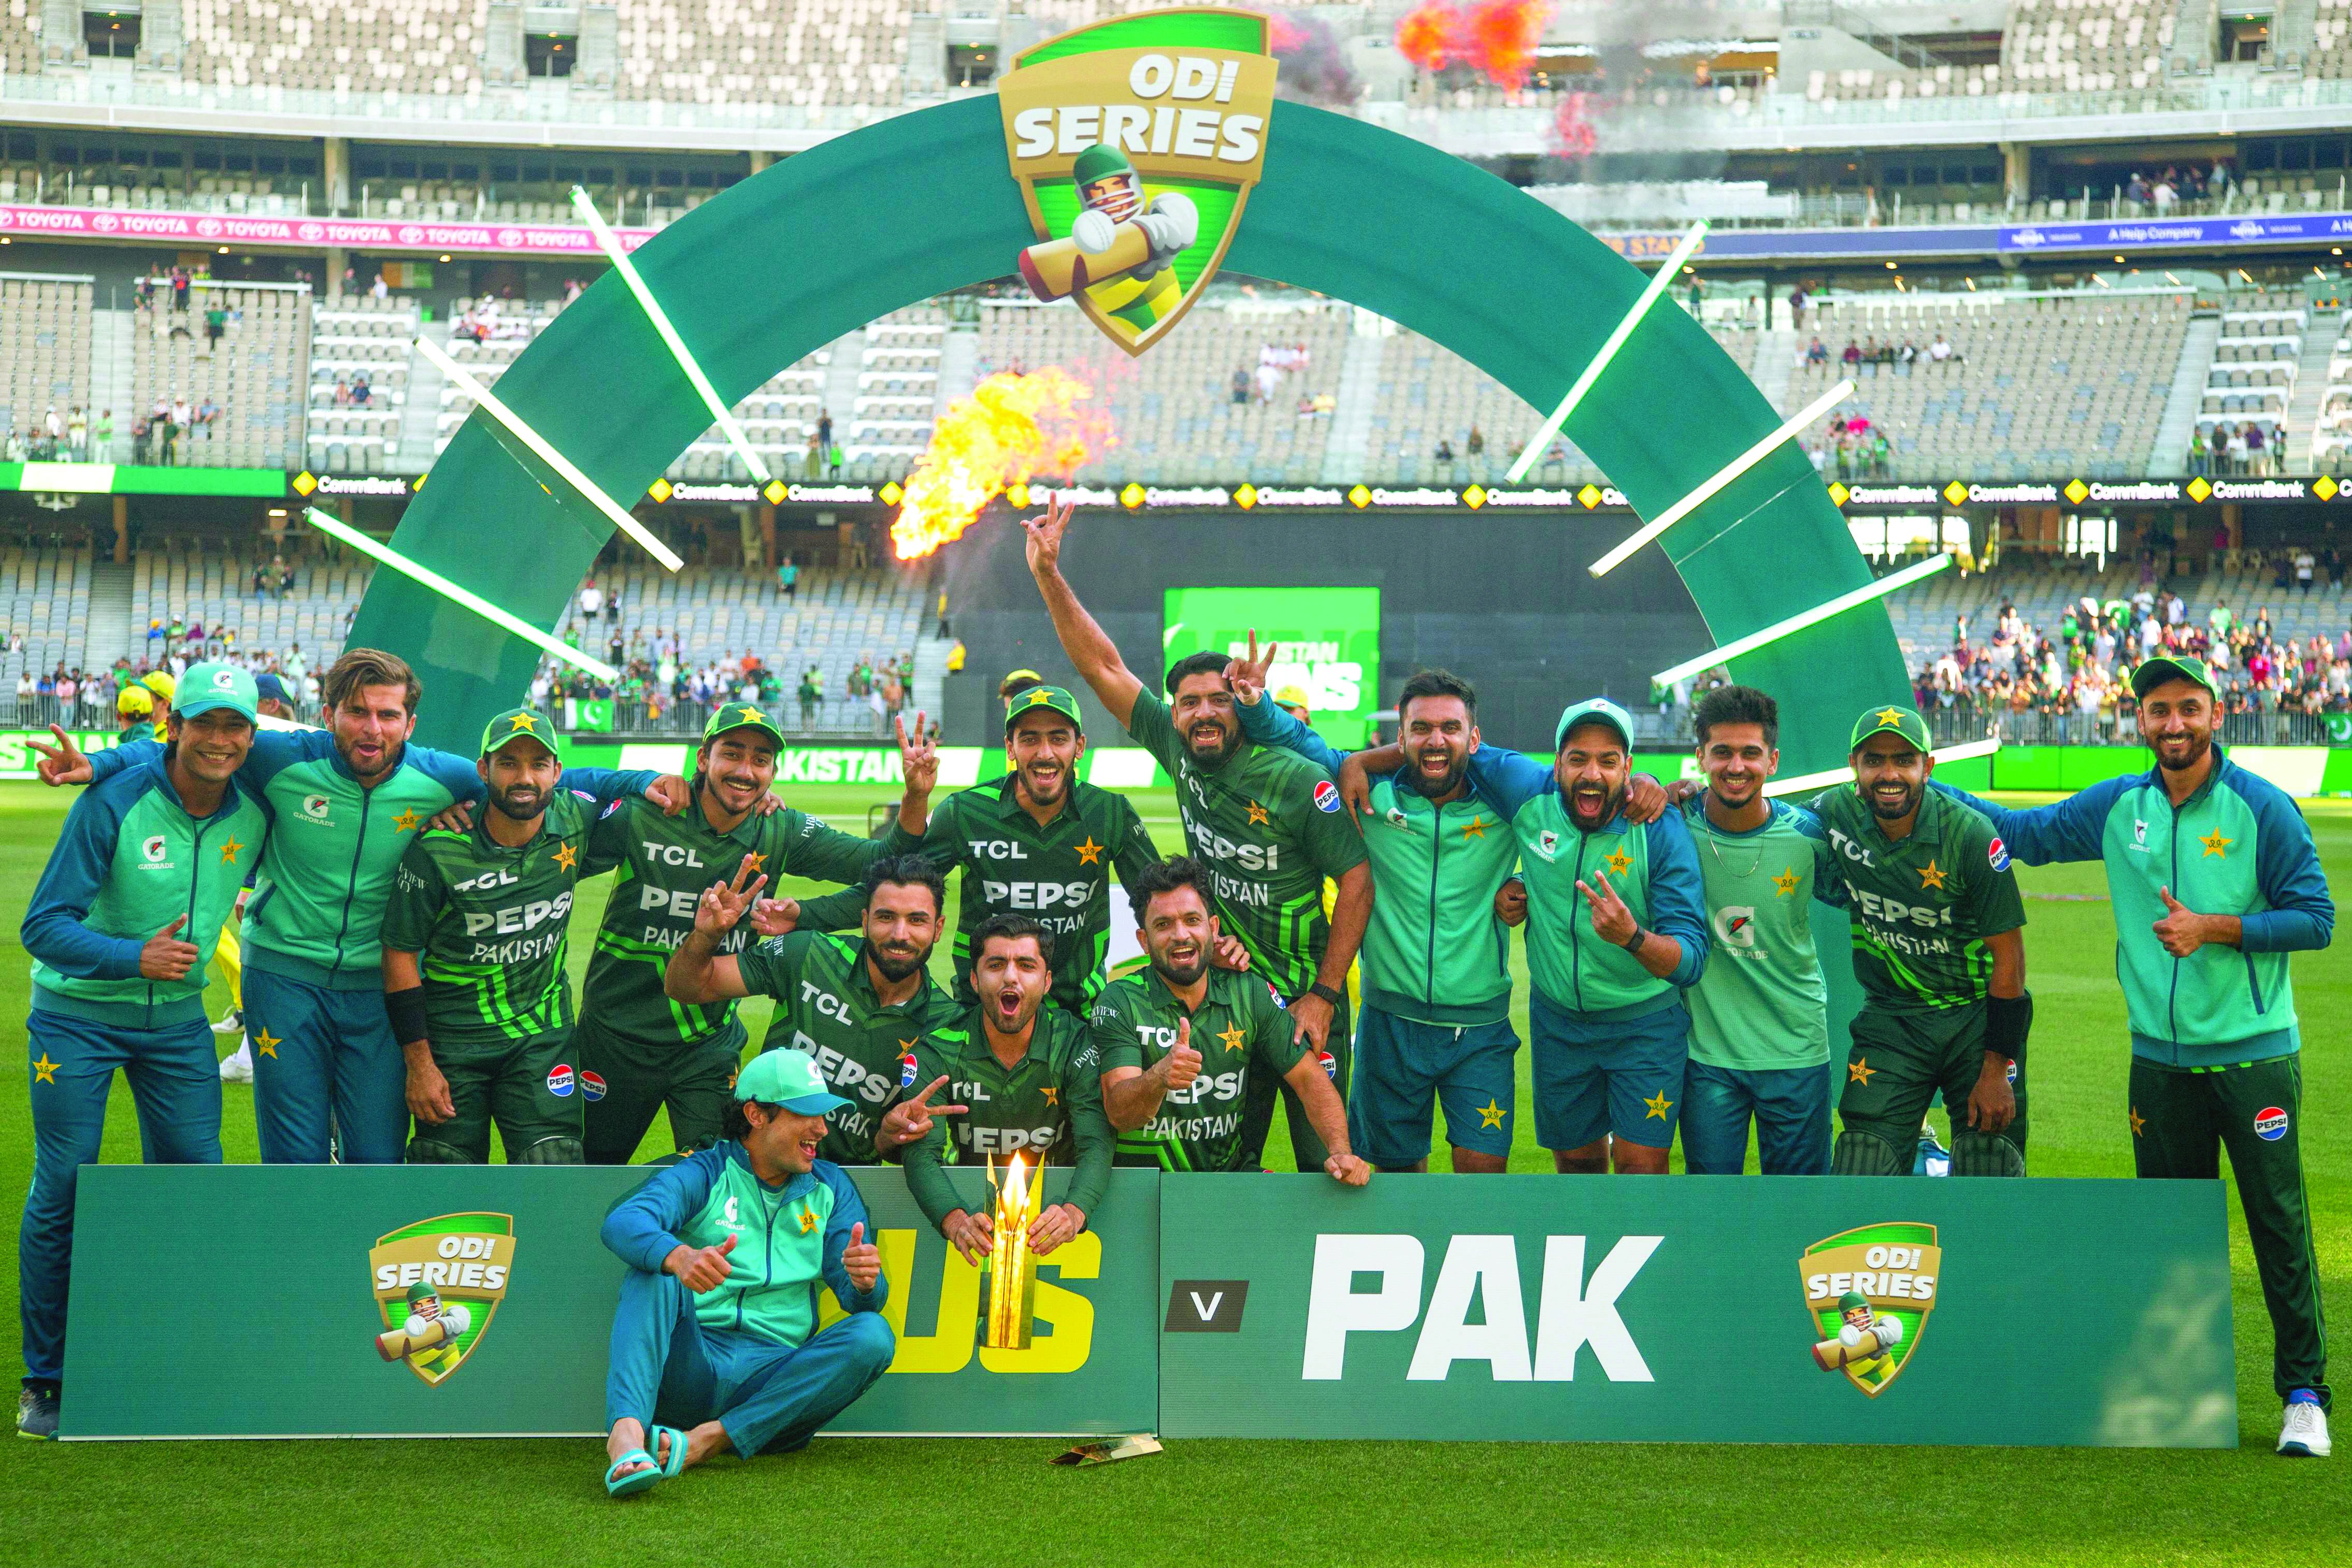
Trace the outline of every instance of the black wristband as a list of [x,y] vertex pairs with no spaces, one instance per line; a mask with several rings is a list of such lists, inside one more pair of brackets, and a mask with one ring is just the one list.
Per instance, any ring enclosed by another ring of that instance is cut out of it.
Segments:
[[429,1038],[424,988],[420,986],[385,993],[385,1007],[395,1042],[404,1045]]
[[2025,1060],[2032,1008],[2030,992],[2015,998],[1988,997],[1986,1051],[2010,1059],[2022,1071]]
[[1339,1006],[1344,997],[1339,990],[1318,980],[1308,988],[1308,994],[1324,1000],[1335,1009]]
[[1622,945],[1627,951],[1637,955],[1649,934],[1637,924],[1633,936]]

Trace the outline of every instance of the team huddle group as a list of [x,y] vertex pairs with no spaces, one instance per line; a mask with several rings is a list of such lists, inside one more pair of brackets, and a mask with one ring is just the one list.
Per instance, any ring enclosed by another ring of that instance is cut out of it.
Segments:
[[[1439,1111],[1456,1172],[1504,1171],[1518,1115],[1509,927],[1525,927],[1534,1134],[1561,1172],[1664,1173],[1678,1130],[1691,1173],[1739,1175],[1754,1131],[1764,1174],[1905,1175],[1923,1167],[1922,1121],[1937,1092],[1950,1108],[1952,1175],[2026,1173],[2031,1003],[2015,861],[2105,860],[2132,1032],[2128,1132],[2141,1176],[2212,1176],[2229,1148],[2275,1329],[2284,1452],[2326,1453],[2325,1340],[2299,1158],[2299,1043],[2287,955],[2327,945],[2334,914],[2309,831],[2291,800],[2214,745],[2211,675],[2194,659],[2150,659],[2134,676],[2155,768],[2035,810],[2006,810],[1935,782],[1927,727],[1908,707],[1873,708],[1853,725],[1852,778],[1800,806],[1766,794],[1779,760],[1774,699],[1748,686],[1710,692],[1694,715],[1701,787],[1664,789],[1633,768],[1631,720],[1605,698],[1567,707],[1551,766],[1480,742],[1473,689],[1436,670],[1405,683],[1396,745],[1342,757],[1265,690],[1274,652],[1189,656],[1166,670],[1164,702],[1132,674],[1060,573],[1066,507],[1025,523],[1029,560],[1066,653],[1101,704],[1173,779],[1189,855],[1163,861],[1127,798],[1080,781],[1084,724],[1073,694],[1028,673],[1004,687],[1006,773],[931,805],[933,747],[899,731],[906,792],[886,838],[851,838],[772,798],[782,731],[756,704],[714,713],[687,777],[563,767],[553,724],[527,706],[493,718],[473,759],[409,745],[421,688],[399,658],[352,649],[326,674],[327,730],[258,729],[250,675],[200,664],[180,681],[167,739],[82,757],[60,730],[43,778],[86,784],[31,902],[23,937],[35,960],[28,1053],[38,1153],[21,1235],[26,1430],[57,1429],[76,1168],[96,1159],[112,1072],[130,1078],[150,1160],[219,1161],[221,1103],[204,969],[243,893],[244,998],[264,1161],[483,1163],[495,1123],[510,1163],[625,1163],[664,1111],[679,1156],[612,1212],[604,1238],[631,1265],[613,1339],[609,1490],[625,1496],[709,1455],[796,1448],[888,1366],[879,1258],[844,1165],[897,1164],[929,1222],[975,1263],[993,1239],[944,1167],[1020,1155],[1072,1170],[1029,1230],[1041,1255],[1084,1230],[1120,1163],[1179,1171],[1257,1171],[1280,1106],[1298,1169],[1359,1186],[1378,1171],[1426,1170]],[[1843,909],[1864,1003],[1835,1062],[1812,902]],[[563,958],[577,883],[614,872],[576,1017]],[[1107,978],[1115,871],[1146,963]],[[962,870],[950,986],[929,973],[954,868]],[[738,999],[775,998],[764,1050],[747,1064]],[[767,895],[784,875],[844,884],[806,902]],[[818,1331],[819,1281],[850,1315]]]

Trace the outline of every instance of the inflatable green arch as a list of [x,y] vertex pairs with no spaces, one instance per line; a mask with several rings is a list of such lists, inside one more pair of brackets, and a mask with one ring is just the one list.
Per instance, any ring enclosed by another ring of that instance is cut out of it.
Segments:
[[[895,308],[1004,274],[1033,234],[1005,159],[998,104],[985,96],[896,117],[786,160],[699,208],[634,254],[637,266],[722,398],[739,400],[782,366]],[[1265,170],[1224,267],[1306,287],[1378,311],[1444,344],[1540,409],[1552,408],[1644,286],[1643,275],[1558,213],[1450,155],[1351,118],[1280,101],[1269,131]],[[709,416],[621,279],[608,275],[541,334],[498,382],[499,397],[614,497],[636,497],[709,423]],[[536,625],[551,628],[612,527],[485,416],[469,420],[437,463],[394,537],[394,548]],[[1780,418],[1736,365],[1687,314],[1662,304],[1633,336],[1571,421],[1568,432],[1643,516],[1655,516],[1776,427]],[[1660,539],[1720,644],[1869,581],[1871,573],[1802,452],[1785,444]],[[418,737],[462,753],[529,683],[538,650],[390,570],[377,572],[350,640],[402,653],[429,689]],[[1838,766],[1853,714],[1906,691],[1902,656],[1884,605],[1873,601],[1739,660],[1739,676],[1783,695],[1784,773]],[[1562,526],[1634,526],[1599,517]]]

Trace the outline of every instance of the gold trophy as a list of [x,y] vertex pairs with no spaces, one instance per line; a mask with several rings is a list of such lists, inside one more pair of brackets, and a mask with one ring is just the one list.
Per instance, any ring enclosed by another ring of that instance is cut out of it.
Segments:
[[1043,1186],[1042,1166],[1028,1166],[1017,1153],[1008,1162],[1000,1179],[992,1154],[987,1163],[988,1176],[994,1197],[992,1207],[993,1239],[987,1266],[987,1313],[980,1343],[988,1349],[1025,1350],[1032,1343],[1037,1261],[1029,1242],[1029,1226],[1041,1213]]

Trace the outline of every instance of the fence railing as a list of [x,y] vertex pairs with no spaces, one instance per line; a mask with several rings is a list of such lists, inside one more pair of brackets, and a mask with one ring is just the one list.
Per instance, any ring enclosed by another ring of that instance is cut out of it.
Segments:
[[[613,699],[606,702],[557,700],[552,705],[552,716],[562,731],[585,737],[609,736],[614,738],[669,740],[699,737],[714,709],[722,705],[685,700]],[[890,714],[863,698],[830,697],[805,703],[790,694],[761,705],[792,737],[837,741],[879,741],[891,734]]]

